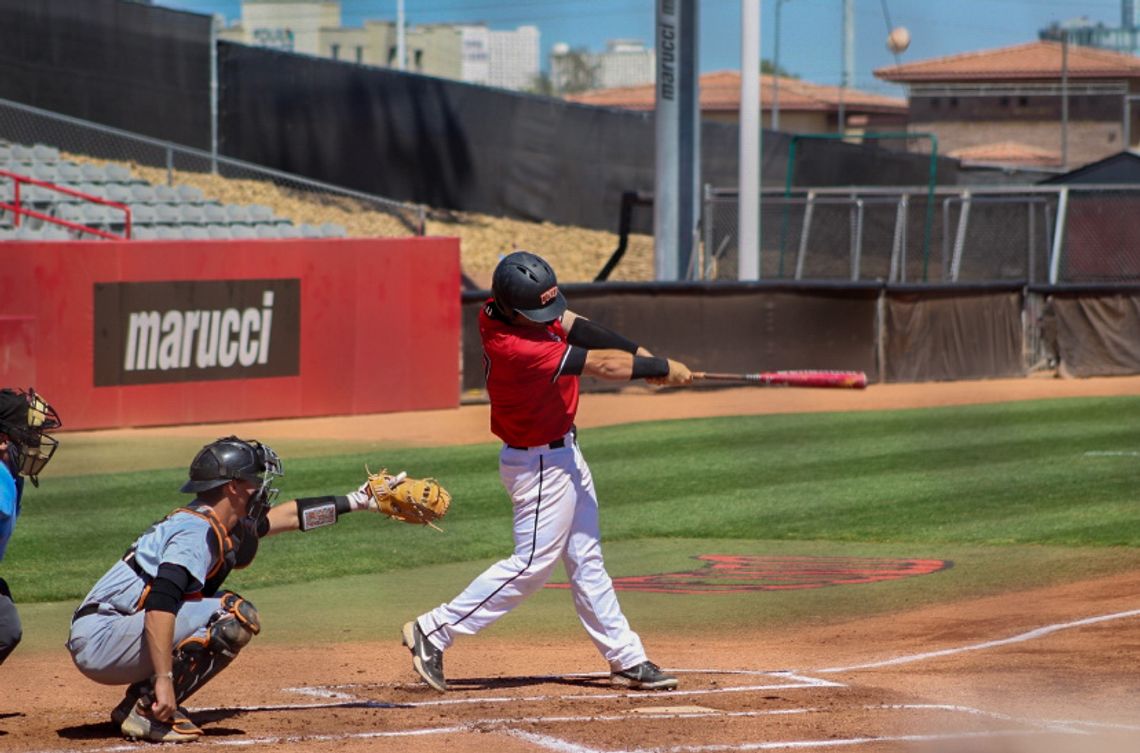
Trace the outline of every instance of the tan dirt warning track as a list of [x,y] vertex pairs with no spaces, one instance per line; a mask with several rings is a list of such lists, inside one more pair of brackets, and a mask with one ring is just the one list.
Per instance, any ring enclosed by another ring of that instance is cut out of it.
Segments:
[[[751,387],[657,391],[633,386],[620,393],[583,394],[577,419],[580,429],[642,421],[717,416],[836,411],[899,409],[1074,397],[1140,395],[1140,376],[1072,380],[1037,378],[913,384],[874,384],[864,390],[828,389],[798,389]],[[222,430],[267,441],[316,438],[426,445],[464,444],[495,441],[489,430],[488,407],[482,403],[444,410],[306,419],[297,419],[74,433],[109,438],[179,437],[211,440]]]
[[[1140,572],[1102,579],[782,632],[663,634],[650,626],[638,626],[657,660],[683,671],[679,693],[631,694],[611,688],[596,677],[571,676],[603,668],[589,640],[558,642],[538,636],[525,645],[492,633],[460,643],[446,657],[453,692],[442,696],[417,683],[395,634],[368,642],[319,646],[252,645],[232,668],[191,700],[207,736],[188,750],[228,750],[253,746],[273,753],[407,751],[571,753],[647,750],[693,753],[765,750],[937,751],[941,753],[1115,753],[1140,749]],[[1140,378],[1079,380],[1011,380],[946,384],[874,386],[865,392],[753,389],[584,396],[579,423],[583,428],[639,420],[789,411],[906,408],[1020,399],[1140,394]],[[15,654],[0,670],[0,751],[120,751],[148,747],[124,744],[104,718],[120,693],[80,678],[62,650]],[[223,429],[271,441],[320,436],[426,443],[489,442],[485,405],[451,411],[244,424]],[[213,438],[222,427],[98,432],[97,436]]]

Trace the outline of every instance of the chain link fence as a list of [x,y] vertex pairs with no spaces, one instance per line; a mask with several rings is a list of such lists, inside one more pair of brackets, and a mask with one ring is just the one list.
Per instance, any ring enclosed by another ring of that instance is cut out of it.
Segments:
[[[108,184],[145,184],[170,187],[189,186],[198,190],[206,203],[228,205],[259,205],[271,207],[276,215],[300,225],[343,227],[348,236],[375,237],[423,235],[425,219],[425,207],[347,189],[170,143],[145,137],[17,103],[0,99],[0,151],[5,146],[10,160],[1,167],[108,199]],[[130,171],[129,180],[87,182],[72,169],[92,164],[115,165]]]
[[[967,282],[1024,281],[1030,284],[1140,281],[1140,186],[1032,186],[1012,188],[898,188],[823,189],[763,195],[761,208],[760,279],[831,280],[950,283]],[[707,188],[704,197],[702,239],[699,268],[701,280],[736,280],[740,255],[736,243],[739,215],[737,191]]]

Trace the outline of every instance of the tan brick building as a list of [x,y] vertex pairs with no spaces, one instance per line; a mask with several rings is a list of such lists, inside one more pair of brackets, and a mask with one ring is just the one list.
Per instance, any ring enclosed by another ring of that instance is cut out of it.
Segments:
[[908,86],[910,130],[936,133],[940,152],[974,163],[1024,167],[1072,168],[1130,148],[1140,142],[1140,57],[1070,44],[1066,52],[1061,43],[1043,41],[913,62],[875,70],[876,77]]

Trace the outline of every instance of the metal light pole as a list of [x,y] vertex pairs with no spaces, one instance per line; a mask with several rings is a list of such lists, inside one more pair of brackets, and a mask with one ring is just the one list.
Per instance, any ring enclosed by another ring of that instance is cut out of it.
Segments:
[[760,218],[761,200],[761,153],[762,135],[760,101],[760,37],[762,0],[741,0],[741,79],[739,149],[738,280],[759,280],[761,268],[761,222]]
[[406,28],[405,5],[404,0],[397,0],[397,19],[396,23],[397,41],[397,69],[402,71],[406,70]]
[[843,37],[842,41],[843,61],[843,68],[838,107],[838,133],[845,135],[846,131],[846,114],[845,97],[847,89],[851,86],[854,74],[855,58],[854,0],[844,0],[843,13]]
[[1067,169],[1068,163],[1068,120],[1069,116],[1068,77],[1068,64],[1069,30],[1067,29],[1063,33],[1062,46],[1061,75],[1061,165],[1062,169]]
[[773,101],[771,119],[771,130],[779,130],[780,107],[779,100],[780,72],[779,62],[780,58],[781,26],[781,6],[788,0],[776,0],[775,17],[775,30],[773,72]]

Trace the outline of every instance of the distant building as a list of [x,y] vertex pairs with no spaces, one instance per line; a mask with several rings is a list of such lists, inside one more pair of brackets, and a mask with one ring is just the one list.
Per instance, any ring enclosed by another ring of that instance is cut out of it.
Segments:
[[1040,42],[953,55],[878,69],[874,73],[878,78],[908,86],[911,130],[936,133],[940,150],[978,164],[983,161],[1009,167],[1034,166],[1070,167],[1092,162],[1136,144],[1140,133],[1140,57],[1071,44],[1066,53],[1061,43]]
[[1061,42],[1067,37],[1070,43],[1131,54],[1140,54],[1140,30],[1137,26],[1135,0],[1121,0],[1121,27],[1109,27],[1100,22],[1093,23],[1086,16],[1061,22],[1055,22],[1048,27],[1039,31],[1039,40]]
[[[359,27],[343,27],[340,1],[288,0],[243,0],[241,21],[221,30],[218,37],[229,41],[367,65],[398,68],[397,24],[387,20],[367,20]],[[492,30],[482,24],[428,24],[405,27],[406,71],[467,82],[516,89],[530,88],[539,73],[539,30],[533,26],[523,26],[513,30]]]
[[595,53],[572,50],[564,42],[553,46],[550,58],[551,81],[556,91],[565,91],[571,87],[593,89],[605,89],[652,84],[655,80],[655,50],[646,47],[640,40],[609,40],[605,52]]
[[528,25],[519,27],[512,31],[489,30],[489,51],[490,55],[488,83],[492,86],[515,90],[524,90],[532,88],[540,73],[540,30],[535,26]]
[[[761,108],[763,125],[769,128],[776,95],[775,79],[779,79],[780,130],[796,133],[837,133],[840,110],[844,112],[847,126],[845,131],[849,136],[856,137],[867,131],[896,131],[905,128],[907,120],[907,106],[905,100],[855,90],[809,83],[801,80],[764,74],[761,78]],[[699,100],[702,117],[709,120],[739,123],[741,75],[736,71],[720,71],[701,75]],[[567,100],[587,104],[637,110],[652,110],[655,105],[655,86],[651,83],[640,86],[591,91],[566,96]]]

